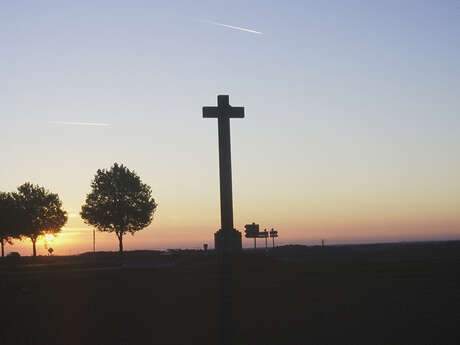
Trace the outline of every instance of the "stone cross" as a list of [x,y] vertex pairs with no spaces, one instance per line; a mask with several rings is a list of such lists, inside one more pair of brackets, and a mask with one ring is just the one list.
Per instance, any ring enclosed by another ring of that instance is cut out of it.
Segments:
[[232,252],[241,250],[241,234],[234,229],[233,218],[232,187],[231,158],[230,129],[230,118],[244,118],[244,107],[233,107],[229,105],[229,95],[218,95],[218,107],[203,107],[203,118],[218,118],[219,155],[220,189],[221,217],[221,229],[215,233],[215,243],[220,269],[220,276],[218,326],[218,345],[231,345],[233,333],[232,318]]
[[221,220],[221,228],[224,232],[229,231],[233,231],[234,227],[233,220],[232,184],[231,157],[230,128],[230,118],[244,118],[244,107],[233,107],[229,105],[229,95],[218,95],[218,107],[203,107],[203,118],[218,118],[219,156],[220,186]]

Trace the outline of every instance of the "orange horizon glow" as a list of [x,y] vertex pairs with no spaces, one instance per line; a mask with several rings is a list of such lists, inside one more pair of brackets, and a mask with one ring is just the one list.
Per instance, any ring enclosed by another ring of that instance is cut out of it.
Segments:
[[[332,219],[328,224],[311,224],[307,227],[298,224],[289,226],[282,223],[276,226],[260,223],[261,229],[278,229],[280,237],[276,241],[277,245],[292,244],[319,245],[323,239],[329,244],[376,243],[385,242],[426,241],[449,240],[460,240],[458,232],[460,221],[450,220],[435,223],[403,222],[397,223],[390,221],[384,221],[380,223],[364,222],[357,224],[343,222],[340,226],[336,225],[337,220]],[[124,238],[124,250],[163,250],[171,248],[178,248],[201,249],[204,243],[208,244],[209,248],[213,248],[213,233],[217,230],[208,224],[202,227],[183,227],[180,231],[177,227],[159,226],[152,225],[138,232],[134,236],[127,234]],[[53,248],[55,255],[72,255],[93,251],[93,228],[83,226],[81,227],[64,227],[60,233],[54,235],[48,234],[37,239],[37,255],[48,255],[47,248]],[[96,251],[117,251],[119,246],[114,233],[104,233],[96,230]],[[16,240],[13,245],[5,245],[6,253],[16,251],[25,257],[32,254],[32,243],[28,238],[21,241]],[[243,225],[237,228],[243,232],[243,247],[251,248],[254,240],[244,238]],[[264,240],[258,240],[258,246],[264,246]]]
[[[432,190],[429,185],[422,191],[412,191],[393,188],[389,191],[364,188],[352,190],[341,188],[314,188],[293,190],[265,189],[262,195],[240,180],[236,179],[234,209],[236,229],[243,231],[245,224],[257,222],[262,230],[274,228],[279,231],[278,244],[301,244],[314,245],[325,239],[327,244],[460,239],[460,217],[458,213],[460,197],[451,190]],[[209,191],[202,193],[199,197],[181,201],[175,194],[160,188],[156,195],[159,207],[150,226],[132,236],[128,234],[124,238],[124,250],[183,248],[201,249],[205,242],[213,249],[213,234],[220,226],[220,218],[217,186],[209,183]],[[64,203],[64,209],[68,210],[69,219],[62,231],[54,236],[49,235],[40,237],[37,243],[38,255],[48,255],[45,246],[53,248],[55,255],[75,254],[92,251],[92,228],[85,224],[79,215],[79,204],[83,201],[75,199],[73,203]],[[96,251],[118,251],[118,244],[114,234],[96,231]],[[14,246],[6,245],[6,252],[17,251],[24,255],[31,255],[32,247],[28,239],[15,242]],[[253,241],[243,238],[243,246],[252,247]],[[195,205],[191,209],[188,205]]]

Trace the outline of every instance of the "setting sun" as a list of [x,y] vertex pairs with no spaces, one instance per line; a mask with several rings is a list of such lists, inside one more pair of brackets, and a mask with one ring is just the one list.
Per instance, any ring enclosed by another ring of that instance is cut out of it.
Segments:
[[50,234],[45,234],[45,240],[46,242],[50,242],[54,240],[55,239],[54,235]]

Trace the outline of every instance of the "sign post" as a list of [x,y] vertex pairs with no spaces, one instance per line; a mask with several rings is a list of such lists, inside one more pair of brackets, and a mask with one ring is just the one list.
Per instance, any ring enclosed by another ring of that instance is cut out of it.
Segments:
[[270,237],[272,238],[273,244],[273,249],[275,246],[275,238],[278,237],[278,231],[276,231],[272,228],[270,232]]

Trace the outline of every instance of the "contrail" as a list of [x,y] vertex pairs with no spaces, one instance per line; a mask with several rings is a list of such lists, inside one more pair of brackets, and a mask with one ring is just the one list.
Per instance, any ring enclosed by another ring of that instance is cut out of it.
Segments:
[[75,122],[57,121],[53,121],[49,123],[55,124],[64,125],[87,126],[94,126],[105,127],[110,126],[110,125],[106,123],[102,123],[84,122]]
[[233,29],[238,30],[255,34],[263,34],[263,32],[261,32],[245,28],[229,25],[216,22],[208,21],[203,21],[206,23],[215,25],[224,27]]

